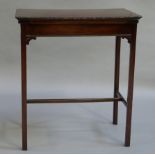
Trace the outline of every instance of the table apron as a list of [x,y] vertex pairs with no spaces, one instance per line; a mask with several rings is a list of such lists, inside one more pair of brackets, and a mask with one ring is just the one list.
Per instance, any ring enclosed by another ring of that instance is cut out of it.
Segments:
[[131,35],[133,31],[135,25],[133,24],[106,24],[108,25],[102,24],[80,24],[27,24],[22,27],[24,27],[25,35],[32,36],[107,36],[126,35]]

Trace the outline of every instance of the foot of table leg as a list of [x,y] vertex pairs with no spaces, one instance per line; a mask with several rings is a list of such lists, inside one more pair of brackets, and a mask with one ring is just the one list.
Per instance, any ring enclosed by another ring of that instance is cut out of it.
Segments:
[[[121,37],[117,36],[116,39],[115,55],[115,66],[114,81],[114,98],[118,96],[117,95],[119,91],[119,78],[120,62],[120,49],[121,41]],[[114,101],[113,106],[113,124],[117,125],[118,121],[118,101]]]

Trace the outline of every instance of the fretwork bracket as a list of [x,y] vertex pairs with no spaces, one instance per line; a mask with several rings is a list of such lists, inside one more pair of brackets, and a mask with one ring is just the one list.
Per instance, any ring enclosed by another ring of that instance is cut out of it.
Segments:
[[27,38],[26,36],[26,45],[30,45],[29,44],[31,40],[36,40],[36,37],[32,37],[28,36]]
[[120,37],[123,39],[127,39],[128,43],[131,44],[131,36],[124,36]]

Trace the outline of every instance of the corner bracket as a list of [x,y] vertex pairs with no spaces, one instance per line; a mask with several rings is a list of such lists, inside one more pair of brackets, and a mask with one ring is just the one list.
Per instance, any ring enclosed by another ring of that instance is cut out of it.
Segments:
[[124,36],[120,37],[123,39],[127,39],[128,43],[131,44],[131,36]]
[[26,43],[28,46],[31,40],[36,40],[36,37],[33,37],[29,36],[27,37],[26,38]]

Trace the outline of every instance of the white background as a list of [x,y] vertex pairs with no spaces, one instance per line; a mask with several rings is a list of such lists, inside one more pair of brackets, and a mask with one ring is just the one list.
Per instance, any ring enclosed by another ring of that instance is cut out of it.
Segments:
[[[133,119],[131,147],[127,148],[123,147],[125,130],[125,107],[120,103],[119,118],[119,122],[118,126],[112,126],[112,104],[108,103],[90,104],[28,105],[28,153],[155,153],[155,124],[154,120],[155,116],[154,110],[155,106],[155,74],[154,70],[155,66],[154,36],[155,32],[155,0],[72,0],[0,0],[0,153],[21,153],[21,110],[20,51],[20,27],[14,16],[17,8],[67,9],[124,8],[137,12],[143,16],[138,25],[137,40],[137,48],[136,63]],[[63,38],[39,38],[35,41],[31,41],[28,50],[28,98],[54,98],[77,97],[112,97],[113,93],[113,83],[114,57],[115,37],[86,37],[80,38],[76,37],[70,38]],[[129,46],[126,40],[122,40],[121,61],[121,92],[126,96],[128,66],[128,62]]]

